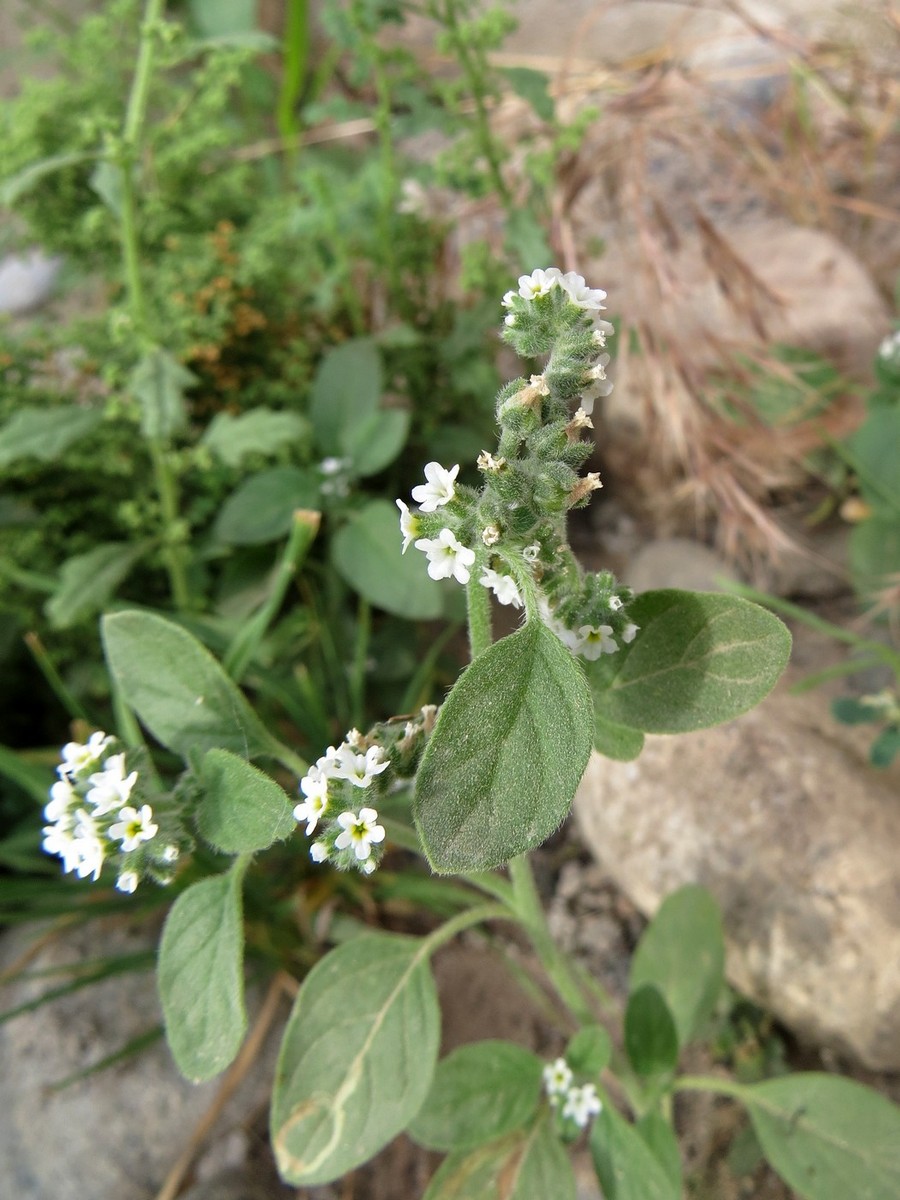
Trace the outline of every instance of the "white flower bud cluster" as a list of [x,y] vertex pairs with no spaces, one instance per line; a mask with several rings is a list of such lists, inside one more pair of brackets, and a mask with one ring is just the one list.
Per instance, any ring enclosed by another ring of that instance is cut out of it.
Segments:
[[602,1108],[602,1104],[597,1093],[595,1085],[588,1083],[580,1086],[573,1083],[573,1072],[563,1057],[544,1067],[543,1074],[544,1088],[552,1108],[560,1110],[562,1118],[571,1120],[581,1129],[586,1128],[592,1117],[598,1115]]
[[341,746],[328,748],[300,781],[299,788],[305,799],[294,808],[293,815],[298,822],[306,822],[306,835],[312,836],[321,823],[322,827],[319,837],[310,848],[310,857],[317,863],[329,861],[341,869],[355,868],[366,874],[374,873],[380,860],[386,830],[378,822],[377,809],[365,804],[358,806],[353,802],[353,789],[365,790],[391,765],[380,745],[372,744],[355,729],[349,732]]
[[150,867],[155,878],[163,883],[179,853],[177,845],[164,845],[154,853],[147,844],[156,839],[159,830],[150,805],[132,803],[132,793],[138,778],[138,771],[126,772],[126,754],[108,752],[114,739],[98,730],[84,743],[68,742],[61,750],[62,761],[57,769],[59,779],[50,790],[50,800],[43,810],[49,824],[44,827],[43,850],[62,858],[64,872],[73,872],[80,878],[99,879],[105,860],[114,859],[119,870],[116,887],[123,892],[134,892],[146,867]]

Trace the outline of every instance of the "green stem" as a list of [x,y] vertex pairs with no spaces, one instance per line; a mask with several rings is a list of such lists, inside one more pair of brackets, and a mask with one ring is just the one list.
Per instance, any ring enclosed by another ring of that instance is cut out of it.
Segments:
[[492,641],[490,598],[489,590],[478,582],[476,574],[472,574],[466,588],[468,626],[469,630],[470,656],[473,661],[491,645]]
[[742,1101],[746,1099],[746,1090],[744,1086],[724,1078],[709,1076],[684,1076],[674,1080],[673,1091],[700,1091],[711,1092],[727,1096]]
[[35,632],[29,632],[24,635],[24,640],[44,678],[59,701],[71,718],[80,719],[91,725],[91,720],[83,706],[65,683],[48,654],[41,640]]
[[178,483],[166,448],[157,439],[149,439],[148,444],[160,505],[163,529],[162,552],[169,578],[172,597],[177,608],[182,611],[189,610],[192,605],[190,589],[188,584],[183,544],[173,536],[179,525],[179,504]]
[[571,967],[551,936],[527,857],[522,855],[511,860],[509,864],[510,877],[513,888],[515,908],[521,922],[527,931],[543,967],[559,995],[575,1018],[582,1024],[594,1024],[598,1018],[587,1000]]
[[425,940],[429,954],[433,954],[439,948],[450,941],[460,932],[469,927],[490,920],[502,919],[510,920],[510,912],[504,904],[486,904],[465,911],[452,918],[430,934]]

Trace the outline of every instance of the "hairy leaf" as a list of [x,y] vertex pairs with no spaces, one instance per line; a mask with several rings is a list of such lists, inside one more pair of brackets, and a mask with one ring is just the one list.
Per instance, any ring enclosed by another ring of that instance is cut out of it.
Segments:
[[203,760],[201,776],[206,792],[198,806],[196,816],[198,828],[202,836],[209,844],[227,853],[248,853],[264,849],[276,841],[286,838],[295,828],[291,804],[284,792],[268,775],[249,764],[246,760],[226,750],[209,750]]

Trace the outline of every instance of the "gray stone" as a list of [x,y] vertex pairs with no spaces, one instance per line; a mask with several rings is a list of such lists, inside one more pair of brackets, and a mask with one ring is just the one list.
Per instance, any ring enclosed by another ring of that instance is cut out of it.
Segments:
[[619,764],[594,755],[576,799],[575,814],[587,845],[639,909],[651,915],[669,892],[690,881],[709,887],[722,906],[728,945],[728,976],[734,985],[770,1010],[801,1037],[850,1055],[870,1069],[900,1070],[900,838],[899,770],[880,774],[865,764],[867,737],[832,721],[822,692],[794,697],[781,688],[758,708],[723,727],[679,737],[649,736],[639,760]]
[[63,260],[58,256],[48,256],[38,248],[25,253],[9,255],[0,260],[0,314],[20,315],[37,309],[51,297]]
[[646,544],[638,551],[625,570],[624,581],[636,592],[664,588],[675,588],[698,591],[722,590],[723,581],[736,579],[735,572],[709,547],[686,538],[659,538]]

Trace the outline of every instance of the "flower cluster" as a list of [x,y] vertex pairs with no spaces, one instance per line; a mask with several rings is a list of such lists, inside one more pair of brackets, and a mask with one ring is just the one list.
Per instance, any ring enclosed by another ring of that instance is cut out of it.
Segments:
[[594,1085],[590,1083],[579,1085],[573,1083],[573,1073],[563,1057],[544,1067],[543,1074],[544,1087],[552,1107],[559,1110],[563,1119],[572,1121],[580,1129],[586,1128],[592,1117],[597,1115],[603,1107]]
[[158,840],[159,827],[149,804],[140,804],[132,798],[139,772],[126,773],[126,754],[109,753],[114,739],[99,731],[92,734],[86,743],[68,742],[62,749],[57,782],[51,786],[49,803],[44,808],[45,820],[43,847],[46,852],[61,857],[64,871],[97,880],[107,859],[114,861],[118,870],[116,887],[123,892],[134,892],[145,871],[162,883],[170,882],[172,865],[179,856],[178,846]]
[[300,790],[305,799],[292,810],[297,823],[306,822],[305,833],[311,837],[319,828],[321,832],[309,851],[314,862],[328,861],[343,869],[354,867],[366,874],[374,873],[380,859],[385,832],[378,822],[378,811],[367,804],[358,802],[360,792],[365,792],[390,765],[380,745],[362,736],[357,730],[351,730],[338,748],[330,746],[300,781]]
[[542,373],[508,383],[497,399],[497,418],[500,429],[498,452],[482,451],[476,465],[484,480],[480,491],[458,483],[459,464],[448,469],[434,461],[425,466],[425,483],[412,488],[416,511],[398,499],[404,553],[412,544],[427,555],[429,576],[435,580],[451,578],[466,586],[473,580],[492,591],[498,603],[527,608],[529,619],[539,616],[573,653],[590,661],[615,652],[635,639],[639,627],[628,619],[627,606],[633,595],[607,572],[584,574],[568,547],[565,522],[569,510],[585,506],[601,484],[598,473],[579,474],[592,449],[581,433],[593,427],[590,417],[596,397],[608,394],[612,387],[605,375],[610,356],[603,351],[613,325],[598,318],[606,292],[588,287],[582,276],[548,267],[520,277],[518,291],[508,291],[501,302],[508,311],[501,336],[524,357],[550,356]]

